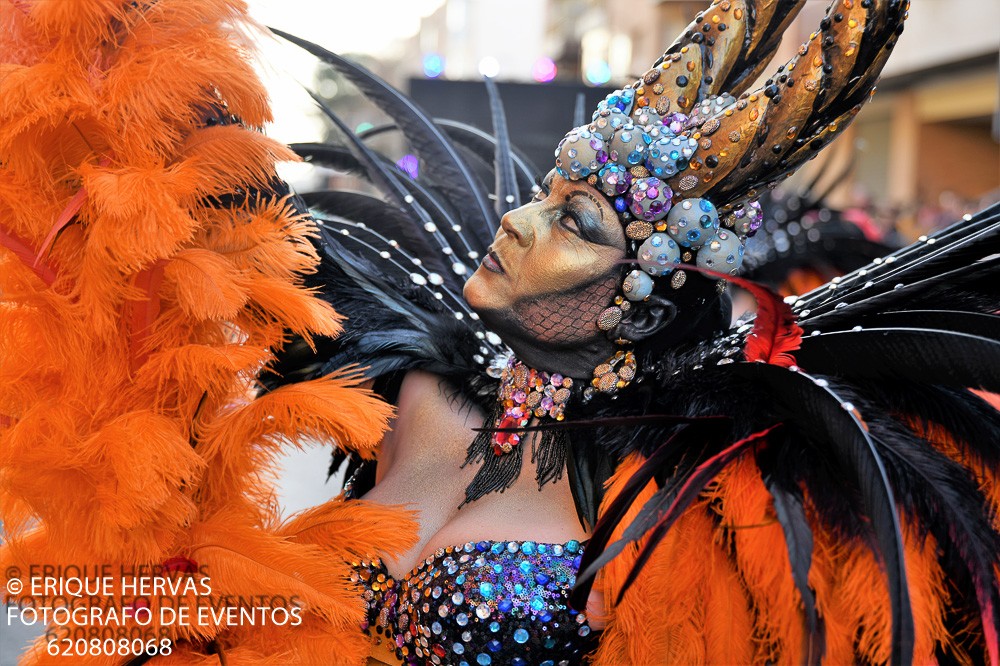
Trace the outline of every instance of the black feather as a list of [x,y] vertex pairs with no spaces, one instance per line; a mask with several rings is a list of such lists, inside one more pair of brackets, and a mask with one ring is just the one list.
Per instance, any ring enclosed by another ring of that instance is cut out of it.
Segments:
[[805,374],[766,364],[738,363],[731,366],[730,372],[748,378],[772,398],[777,417],[808,434],[813,443],[826,447],[827,453],[835,458],[850,475],[841,481],[854,485],[859,494],[861,507],[874,537],[876,554],[883,564],[888,583],[892,613],[892,664],[908,664],[912,659],[914,629],[904,562],[902,537],[897,514],[895,497],[882,456],[854,407],[821,380],[813,378]]
[[329,65],[348,78],[372,101],[392,117],[409,141],[414,152],[433,167],[424,170],[435,186],[447,194],[449,199],[456,203],[484,246],[490,242],[496,225],[496,218],[489,206],[487,197],[449,140],[430,118],[407,97],[363,67],[308,41],[272,27],[273,33],[302,48]]
[[[397,208],[366,194],[343,190],[317,191],[300,194],[310,209],[316,210],[324,217],[332,215],[366,225],[391,240],[397,240],[407,253],[419,258],[426,270],[442,275],[444,280],[449,281],[453,273],[450,266],[444,264],[440,250],[429,243],[425,235],[416,231],[416,226],[411,218]],[[462,286],[460,282],[452,280],[455,284],[449,285],[460,290]]]
[[813,542],[812,531],[807,519],[800,489],[793,484],[785,485],[772,476],[764,479],[766,486],[772,497],[777,518],[783,530],[794,582],[802,598],[805,623],[805,631],[808,642],[804,662],[811,665],[820,663],[825,649],[822,622],[817,612],[815,591],[809,586],[808,577],[812,560]]
[[802,339],[801,348],[794,353],[797,365],[813,373],[827,374],[847,379],[858,378],[893,379],[920,382],[931,376],[937,384],[957,388],[973,387],[996,392],[1000,390],[1000,341],[963,333],[929,329],[874,328],[855,331],[843,331],[810,335]]
[[484,78],[489,99],[493,127],[496,140],[496,147],[494,164],[496,180],[495,191],[496,200],[494,204],[498,219],[510,210],[520,207],[521,203],[517,185],[505,112],[494,81],[488,77]]
[[1000,341],[1000,316],[975,312],[967,312],[943,310],[908,310],[876,313],[862,319],[857,323],[865,328],[914,328],[958,332],[979,337]]

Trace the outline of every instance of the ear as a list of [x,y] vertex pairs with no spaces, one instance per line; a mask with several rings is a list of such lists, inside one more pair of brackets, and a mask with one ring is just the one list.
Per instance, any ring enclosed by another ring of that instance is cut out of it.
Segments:
[[659,295],[651,294],[646,301],[635,302],[616,327],[608,333],[614,338],[621,338],[635,342],[643,340],[657,334],[669,325],[677,317],[677,307],[673,302]]

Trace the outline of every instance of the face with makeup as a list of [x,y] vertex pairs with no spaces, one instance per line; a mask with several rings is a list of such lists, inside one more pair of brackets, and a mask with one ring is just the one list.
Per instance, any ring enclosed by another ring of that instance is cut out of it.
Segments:
[[620,284],[626,241],[620,220],[609,202],[586,183],[562,179],[551,171],[533,201],[504,215],[490,251],[464,288],[465,298],[490,328],[499,334],[521,360],[530,366],[583,376],[614,351],[613,341],[597,327],[597,316],[613,301]]

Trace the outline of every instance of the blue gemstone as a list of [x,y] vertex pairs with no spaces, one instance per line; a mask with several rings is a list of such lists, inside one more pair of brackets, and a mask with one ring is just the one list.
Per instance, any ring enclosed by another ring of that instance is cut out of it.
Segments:
[[548,551],[548,546],[545,544],[538,544],[538,552],[541,554],[546,554]]
[[687,235],[687,239],[690,241],[695,242],[699,240],[701,236],[700,230],[694,229],[688,231]]
[[476,544],[476,549],[480,552],[484,552],[489,549],[489,543],[485,541],[481,541]]
[[580,547],[580,543],[576,540],[571,540],[565,544],[565,549],[569,554],[574,554],[578,551]]
[[527,661],[519,657],[514,657],[511,662],[511,666],[527,666]]
[[492,659],[489,655],[484,653],[477,654],[477,663],[483,666],[487,666],[492,663]]
[[539,573],[535,575],[535,581],[540,585],[544,585],[549,582],[550,579],[549,576],[543,573]]
[[493,567],[494,572],[499,574],[503,572],[503,566],[500,564],[494,564]]
[[520,571],[525,575],[529,575],[533,569],[533,565],[528,561],[526,560],[521,562],[518,566]]
[[466,580],[466,576],[463,572],[463,574],[459,574],[455,579],[455,583],[459,585],[463,585]]
[[494,554],[498,554],[502,553],[505,549],[505,544],[501,542],[493,544],[490,550]]
[[541,662],[540,666],[555,666],[555,662],[552,660],[548,660]]
[[491,632],[495,633],[499,632],[500,628],[500,626],[499,622],[495,621],[494,621],[490,623],[489,628]]
[[532,555],[536,552],[536,548],[534,543],[530,541],[525,541],[521,546],[521,553],[528,555]]
[[573,568],[577,570],[579,570],[581,562],[581,556],[576,556],[573,561]]
[[507,550],[510,554],[514,554],[518,552],[520,547],[517,542],[509,542],[507,545]]
[[486,648],[492,652],[498,652],[502,647],[501,642],[495,639],[493,639],[486,643]]
[[515,642],[522,644],[526,643],[529,639],[529,633],[526,629],[522,628],[518,628],[513,635]]
[[453,644],[452,650],[456,654],[463,654],[465,649],[463,643],[457,642]]
[[460,626],[465,626],[468,622],[468,615],[464,613],[459,613],[456,617],[456,623]]
[[700,199],[699,203],[700,209],[706,212],[711,212],[714,208],[713,204],[709,201],[705,199]]
[[627,203],[623,197],[617,197],[614,201],[614,205],[617,212],[622,213],[627,209]]
[[520,583],[516,583],[514,587],[514,590],[517,595],[521,595],[523,594],[525,590],[524,586]]
[[539,619],[544,622],[547,622],[551,620],[553,616],[552,613],[547,610],[539,614]]
[[537,611],[541,611],[545,608],[545,604],[544,600],[540,597],[533,597],[530,602],[530,606],[533,610]]
[[479,586],[479,590],[481,595],[486,599],[492,599],[495,593],[495,588],[491,583],[487,582],[482,582]]
[[502,612],[507,612],[511,610],[514,604],[508,599],[502,599],[498,604],[498,609]]

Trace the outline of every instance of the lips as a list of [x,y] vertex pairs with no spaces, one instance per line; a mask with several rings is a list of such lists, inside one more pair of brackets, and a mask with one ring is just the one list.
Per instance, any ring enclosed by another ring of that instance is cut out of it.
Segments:
[[499,259],[495,252],[491,249],[483,258],[481,263],[483,267],[492,272],[500,274],[504,274],[505,272]]

